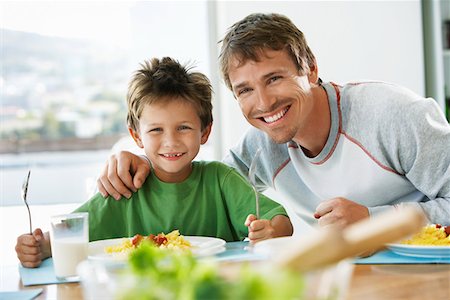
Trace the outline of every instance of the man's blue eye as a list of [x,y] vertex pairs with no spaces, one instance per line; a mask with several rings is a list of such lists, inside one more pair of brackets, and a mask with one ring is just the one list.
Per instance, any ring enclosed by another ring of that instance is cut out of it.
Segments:
[[282,77],[280,76],[274,76],[270,78],[269,81],[269,82],[273,82],[276,81]]
[[244,89],[239,90],[238,95],[241,95],[246,93],[250,91],[252,89],[248,88],[244,88]]

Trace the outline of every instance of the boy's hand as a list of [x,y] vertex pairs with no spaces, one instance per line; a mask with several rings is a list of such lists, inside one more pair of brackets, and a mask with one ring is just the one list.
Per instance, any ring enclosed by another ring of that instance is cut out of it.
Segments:
[[139,156],[127,151],[120,151],[119,153],[111,155],[108,160],[105,167],[97,180],[97,186],[102,196],[106,198],[109,195],[119,201],[122,195],[127,198],[130,198],[133,192],[140,188],[145,181],[150,171],[150,166],[148,161],[145,157]]
[[251,214],[246,218],[245,224],[248,228],[249,231],[248,236],[251,244],[267,239],[275,237],[275,229],[272,225],[270,220],[261,219],[257,219],[255,215]]
[[15,248],[18,258],[24,267],[33,268],[37,267],[41,264],[42,260],[46,258],[51,256],[50,242],[47,233],[45,236],[40,228],[34,230],[33,234],[23,234],[17,238],[17,243]]

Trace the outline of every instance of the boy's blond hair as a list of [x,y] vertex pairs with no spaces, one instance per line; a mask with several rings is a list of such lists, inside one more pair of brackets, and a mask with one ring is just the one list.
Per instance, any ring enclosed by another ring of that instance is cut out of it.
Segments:
[[262,51],[267,49],[274,50],[281,50],[286,49],[292,58],[299,71],[302,75],[306,74],[315,64],[315,57],[307,44],[304,34],[286,17],[280,14],[267,14],[255,13],[248,16],[231,26],[222,40],[221,52],[219,58],[220,67],[223,78],[230,91],[232,89],[229,77],[229,66],[230,60],[236,58],[241,64],[246,62],[247,60],[258,61]]
[[161,59],[155,58],[143,62],[140,69],[135,72],[129,84],[127,98],[128,111],[127,118],[128,126],[137,132],[139,125],[139,119],[145,105],[150,104],[182,99],[193,104],[201,121],[201,129],[203,130],[213,121],[211,100],[212,96],[212,87],[207,77],[203,74],[199,72],[191,72],[191,67],[183,66],[174,59],[169,57],[165,57]]

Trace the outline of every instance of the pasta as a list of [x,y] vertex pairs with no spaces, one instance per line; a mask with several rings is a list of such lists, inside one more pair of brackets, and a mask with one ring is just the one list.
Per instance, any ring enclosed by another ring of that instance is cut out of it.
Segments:
[[105,247],[105,251],[107,254],[124,255],[128,255],[132,251],[140,246],[142,242],[147,241],[152,243],[156,246],[163,249],[182,250],[190,250],[191,246],[190,242],[183,237],[178,230],[174,230],[168,234],[160,233],[157,235],[150,234],[149,236],[143,236],[137,233],[134,237],[125,239],[120,245],[117,245]]
[[415,245],[438,246],[450,246],[450,226],[442,226],[438,224],[431,224],[422,228],[421,231],[414,235],[409,239],[402,241],[402,244]]

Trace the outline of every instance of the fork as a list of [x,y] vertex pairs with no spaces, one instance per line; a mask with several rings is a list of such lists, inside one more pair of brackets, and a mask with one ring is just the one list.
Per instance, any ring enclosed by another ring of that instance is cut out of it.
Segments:
[[22,187],[22,198],[26,206],[28,211],[29,221],[29,229],[31,235],[32,233],[32,225],[30,209],[27,201],[27,197],[28,187],[31,170],[30,171],[29,169],[28,174],[25,178]]
[[256,169],[256,162],[260,154],[261,150],[262,149],[258,148],[251,162],[249,169],[249,177],[250,183],[251,183],[255,194],[256,210],[256,218],[259,219],[260,217],[259,197],[259,194],[256,187],[256,181],[255,177]]

